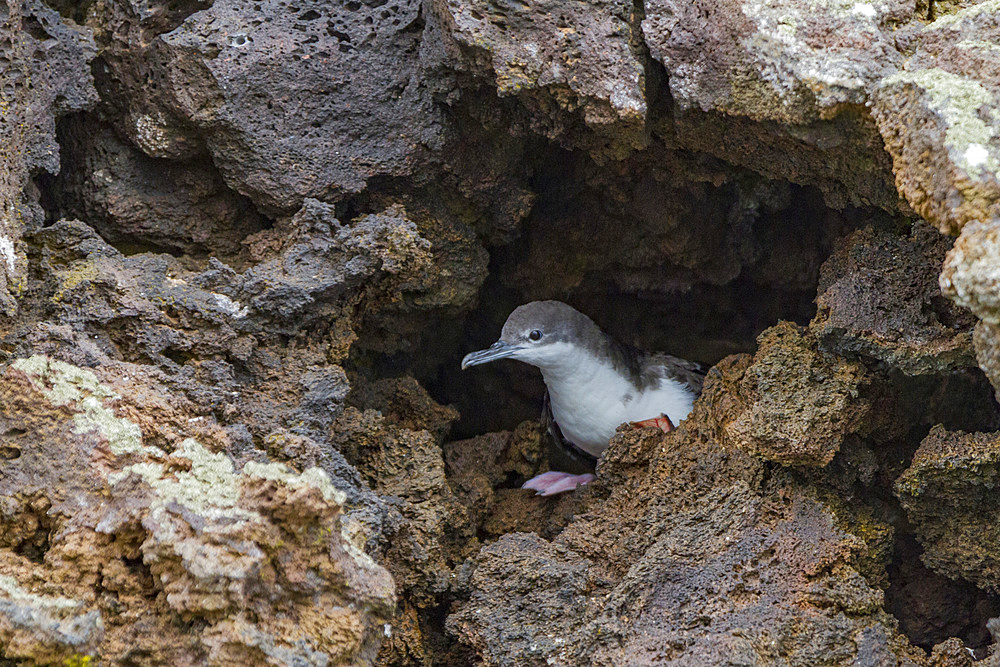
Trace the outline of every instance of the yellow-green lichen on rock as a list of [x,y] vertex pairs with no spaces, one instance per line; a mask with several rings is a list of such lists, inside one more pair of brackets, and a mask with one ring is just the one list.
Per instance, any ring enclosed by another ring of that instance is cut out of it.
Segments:
[[11,363],[12,367],[25,373],[36,381],[44,394],[54,405],[75,407],[81,411],[74,415],[75,431],[80,434],[95,430],[106,440],[111,451],[117,455],[145,453],[152,455],[163,454],[159,449],[142,445],[142,430],[134,423],[115,416],[114,412],[104,405],[104,400],[115,400],[121,397],[100,382],[93,372],[41,355],[35,355],[28,358],[20,358]]
[[[87,513],[77,528],[59,531],[47,549],[67,556],[88,545],[121,545],[97,557],[110,587],[130,569],[118,559],[140,560],[161,603],[141,613],[169,624],[199,619],[187,640],[224,663],[229,659],[276,665],[305,660],[327,664],[355,664],[373,657],[396,599],[390,575],[349,540],[341,517],[347,494],[334,486],[327,474],[315,466],[299,473],[281,464],[248,462],[240,472],[225,451],[212,451],[196,438],[186,437],[171,448],[145,444],[139,425],[115,413],[129,407],[131,415],[147,394],[140,377],[125,372],[127,387],[121,379],[102,381],[94,371],[40,355],[14,360],[0,382],[26,382],[50,405],[48,421],[59,420],[64,430],[48,429],[38,437],[55,437],[67,432],[74,436],[61,446],[84,449],[83,461],[102,498],[97,504],[71,506]],[[128,610],[129,596],[122,597],[104,635],[100,610],[88,611],[75,597],[55,595],[38,596],[17,585],[12,575],[0,575],[0,639],[11,636],[7,656],[41,656],[39,649],[17,644],[51,635],[58,660],[103,653],[107,642],[118,641],[136,616]],[[74,557],[38,565],[36,579],[77,580],[72,574],[47,572],[49,567],[78,567]],[[42,626],[5,630],[8,617],[30,606]],[[96,456],[95,438],[122,459]],[[90,633],[78,641],[58,624],[68,624]],[[97,594],[83,589],[92,600]]]
[[346,502],[346,494],[333,486],[329,478],[321,469],[313,467],[299,474],[294,473],[285,465],[277,463],[262,464],[251,460],[243,467],[243,473],[250,476],[283,483],[292,488],[313,488],[318,489],[326,500],[342,505]]
[[935,67],[913,71],[903,70],[881,81],[882,86],[912,86],[921,90],[927,97],[930,109],[941,117],[945,126],[944,147],[953,161],[971,175],[976,176],[985,171],[997,177],[998,163],[996,150],[991,151],[987,148],[997,133],[996,128],[988,125],[981,119],[980,110],[986,108],[990,116],[996,121],[1000,121],[1000,112],[996,107],[997,98],[977,81]]
[[33,664],[43,664],[71,660],[74,656],[94,650],[103,637],[104,625],[101,613],[80,601],[63,597],[37,594],[25,589],[14,577],[0,574],[0,644],[6,657],[32,660]]
[[[238,479],[231,461],[225,454],[210,452],[194,439],[189,438],[183,441],[178,449],[171,453],[171,458],[185,458],[190,464],[189,469],[172,469],[168,463],[145,462],[127,466],[120,471],[109,475],[109,481],[114,484],[135,473],[155,490],[156,505],[179,504],[200,514],[221,512],[227,510],[238,516],[243,513],[237,507],[240,494]],[[164,451],[156,450],[159,455],[165,457]]]
[[914,210],[943,233],[958,234],[967,223],[986,220],[1000,215],[1000,72],[993,49],[1000,44],[1000,33],[995,20],[999,5],[995,0],[988,0],[940,18],[912,34],[909,57],[900,70],[882,79],[873,89],[871,110],[892,160],[897,188]]

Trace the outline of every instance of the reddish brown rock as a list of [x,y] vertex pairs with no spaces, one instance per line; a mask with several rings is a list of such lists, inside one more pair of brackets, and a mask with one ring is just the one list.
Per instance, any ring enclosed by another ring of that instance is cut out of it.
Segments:
[[624,432],[616,436],[599,467],[600,483],[605,485],[606,500],[568,526],[552,543],[533,535],[509,534],[481,553],[471,583],[471,598],[449,620],[449,627],[486,661],[496,664],[616,665],[638,660],[702,664],[777,660],[777,646],[784,657],[810,664],[827,662],[917,666],[923,659],[895,630],[894,622],[881,609],[881,591],[871,588],[853,566],[865,543],[838,528],[829,509],[780,474],[765,482],[765,464],[745,454],[723,448],[696,432],[708,412],[703,409],[669,435],[650,430]]
[[909,375],[927,375],[974,365],[971,330],[975,321],[968,312],[945,299],[938,284],[938,272],[952,242],[924,223],[917,222],[908,237],[870,228],[856,232],[845,239],[823,266],[818,287],[817,314],[809,327],[824,349],[842,356],[880,362]]
[[[389,574],[358,549],[342,511],[346,498],[317,467],[298,474],[281,465],[249,462],[238,473],[226,453],[214,453],[190,436],[166,449],[150,444],[141,426],[120,416],[122,404],[142,408],[134,384],[112,388],[91,371],[42,356],[14,360],[0,376],[0,423],[15,449],[22,438],[24,455],[4,461],[5,496],[16,497],[30,480],[47,502],[48,540],[38,561],[27,561],[6,548],[0,561],[7,594],[15,605],[34,607],[37,622],[44,623],[44,614],[56,615],[46,630],[12,638],[5,646],[7,656],[47,661],[54,653],[68,660],[87,654],[108,662],[144,654],[170,659],[175,664],[192,664],[205,657],[221,664],[245,659],[263,665],[322,659],[331,664],[353,664],[373,658],[395,599]],[[82,614],[73,631],[60,629],[58,618]],[[7,607],[5,619],[16,618],[16,607]],[[46,509],[36,501],[21,511]]]
[[471,524],[479,536],[489,542],[511,532],[535,532],[546,537],[554,536],[594,498],[586,486],[575,493],[546,498],[536,496],[534,492],[520,488],[521,483],[549,469],[549,439],[539,421],[520,423],[514,431],[491,433],[467,440],[448,442],[444,448],[448,478],[459,500],[468,510]]
[[896,482],[895,490],[924,549],[921,559],[929,568],[952,577],[960,576],[992,592],[1000,591],[1000,551],[996,548],[1000,540],[1000,505],[995,498],[995,489],[1000,471],[1000,437],[995,433],[969,433],[947,430],[937,425],[922,442],[909,467]]
[[765,331],[758,340],[760,347],[752,359],[747,355],[728,358],[719,363],[709,376],[701,401],[711,408],[715,431],[720,443],[784,464],[823,466],[831,461],[847,435],[862,429],[870,405],[862,395],[862,388],[868,381],[863,365],[823,354],[808,332],[786,321]]

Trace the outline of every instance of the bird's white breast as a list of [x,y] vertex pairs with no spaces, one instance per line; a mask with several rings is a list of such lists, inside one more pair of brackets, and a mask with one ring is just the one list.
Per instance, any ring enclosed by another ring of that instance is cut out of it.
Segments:
[[683,383],[663,377],[659,383],[640,392],[608,363],[600,361],[588,355],[582,355],[573,368],[549,369],[541,368],[549,392],[553,417],[565,438],[588,453],[598,456],[603,452],[618,426],[624,422],[643,420],[665,414],[675,423],[687,417],[692,407],[695,396]]

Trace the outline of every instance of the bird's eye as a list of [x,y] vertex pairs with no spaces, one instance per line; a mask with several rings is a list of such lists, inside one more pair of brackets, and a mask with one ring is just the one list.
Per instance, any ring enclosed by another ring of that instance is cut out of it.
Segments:
[[529,334],[528,338],[532,341],[536,341],[540,340],[542,336],[542,332],[539,330],[532,330]]

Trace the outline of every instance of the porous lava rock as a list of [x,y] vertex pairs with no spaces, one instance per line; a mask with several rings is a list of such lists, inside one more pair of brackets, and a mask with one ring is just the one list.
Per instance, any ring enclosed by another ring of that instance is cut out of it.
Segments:
[[995,268],[1000,257],[1000,218],[971,223],[954,243],[953,247],[947,254],[940,277],[941,290],[960,305],[970,310],[982,321],[995,324],[1000,323],[1000,295]]
[[89,33],[63,21],[58,13],[39,0],[23,2],[6,3],[0,22],[0,84],[3,90],[0,129],[4,138],[0,150],[0,265],[0,311],[11,316],[17,309],[15,298],[25,287],[27,267],[24,252],[19,246],[23,230],[38,223],[43,215],[31,177],[39,172],[58,173],[60,148],[56,138],[56,120],[65,114],[92,106],[98,101],[88,64],[95,51],[93,39]]
[[[393,563],[393,574],[398,586],[409,593],[409,603],[424,608],[432,603],[434,596],[446,590],[453,560],[466,557],[464,545],[470,538],[463,509],[456,501],[446,480],[440,446],[432,434],[423,429],[413,430],[398,427],[374,410],[359,411],[348,407],[332,427],[333,440],[340,450],[358,469],[363,479],[380,495],[392,499],[389,513],[400,515],[396,521],[401,528],[388,540],[386,559]],[[449,545],[458,545],[457,553],[449,549]]]
[[[191,436],[166,449],[156,446],[140,424],[122,415],[122,404],[142,411],[143,393],[135,391],[136,376],[103,382],[94,372],[41,355],[11,360],[0,378],[0,427],[8,450],[20,453],[4,460],[4,497],[12,500],[32,492],[36,500],[22,507],[8,504],[3,523],[17,525],[23,515],[42,511],[49,533],[43,554],[33,560],[8,547],[0,560],[8,605],[3,611],[8,628],[22,609],[36,609],[34,622],[42,625],[44,611],[55,617],[43,631],[6,643],[5,657],[43,661],[97,656],[117,661],[153,656],[178,664],[251,662],[276,665],[299,661],[351,664],[372,659],[395,599],[393,583],[387,572],[359,549],[342,511],[347,498],[318,467],[297,473],[280,464],[247,462],[239,472],[225,453],[214,452]],[[58,621],[75,612],[79,619]]]
[[471,597],[448,621],[450,628],[488,663],[503,665],[581,664],[614,665],[632,662],[670,661],[679,664],[723,664],[784,659],[805,664],[917,665],[923,658],[896,631],[894,621],[881,610],[882,592],[871,587],[854,567],[865,542],[839,529],[831,511],[807,491],[751,455],[722,446],[711,438],[701,421],[709,415],[696,407],[696,415],[668,435],[652,429],[619,432],[598,466],[601,500],[550,542],[535,535],[507,534],[480,554],[471,581]]
[[[589,488],[583,487],[576,493],[544,498],[518,488],[523,482],[555,465],[549,454],[548,437],[539,421],[521,422],[513,431],[488,433],[471,439],[449,442],[443,447],[448,478],[457,498],[467,509],[470,523],[477,537],[488,543],[508,533],[533,532],[547,538],[557,535],[592,498]],[[588,470],[584,465],[579,472]]]
[[[981,319],[972,338],[978,360],[999,387],[995,284],[996,2],[679,2],[674,0],[512,3],[452,0],[78,2],[26,0],[2,13],[0,196],[0,640],[9,661],[129,664],[766,664],[963,665],[965,645],[946,640],[928,657],[901,636],[889,608],[925,650],[954,633],[979,651],[994,599],[983,593],[937,626],[956,596],[945,575],[994,589],[983,522],[996,410],[971,362],[968,314],[941,301],[932,278],[949,242],[930,231],[964,232],[946,258],[941,291]],[[598,464],[599,482],[558,498],[537,498],[517,487],[529,476],[560,466],[534,417],[542,390],[533,368],[459,375],[458,361],[474,337],[490,342],[511,307],[538,296],[571,301],[627,342],[716,364],[694,414],[670,435],[653,430],[619,433]],[[891,561],[916,554],[914,531],[941,579]],[[946,454],[928,445],[912,453],[937,421],[955,432]],[[971,540],[966,551],[938,536],[951,530]],[[898,487],[909,521],[891,495],[892,482],[910,465]],[[958,501],[963,494],[982,499],[979,515]]]
[[[253,535],[228,535],[227,522],[240,523],[245,512],[237,502],[212,541],[246,545],[242,555],[200,546],[197,536],[210,534],[208,524],[178,524],[168,512],[155,526],[127,494],[150,495],[144,485],[160,487],[205,458],[205,485],[243,490],[236,470],[283,461],[312,478],[324,474],[337,488],[336,510],[293,503],[295,518],[285,522],[279,510],[246,501],[259,514],[275,513],[274,526],[290,525],[312,550],[330,543],[314,535],[339,535],[336,516],[346,507],[345,532],[357,553],[386,562],[410,600],[428,606],[447,585],[453,546],[462,544],[463,508],[451,499],[438,443],[453,415],[429,399],[412,381],[359,392],[363,402],[398,408],[413,429],[386,425],[383,416],[345,405],[351,384],[341,366],[356,335],[360,312],[373,317],[376,303],[399,305],[401,291],[419,301],[422,285],[442,284],[433,270],[435,249],[447,253],[447,245],[428,242],[400,207],[363,217],[350,226],[338,223],[330,206],[309,199],[299,213],[248,239],[249,269],[239,272],[215,258],[200,267],[162,253],[125,256],[83,223],[63,220],[32,234],[34,273],[23,319],[3,325],[4,355],[11,362],[37,351],[82,366],[97,367],[118,396],[130,397],[115,407],[118,429],[136,430],[155,461],[127,461],[133,474],[109,482],[111,498],[122,488],[121,521],[155,532],[128,547],[130,562],[146,556],[177,608],[152,608],[140,593],[133,616],[145,616],[147,625],[171,624],[171,613],[190,620],[211,616],[211,626],[195,622],[189,631],[163,632],[163,643],[134,649],[145,655],[169,656],[176,665],[202,654],[221,664],[270,661],[277,665],[306,659],[354,664],[369,662],[392,626],[394,581],[381,569],[376,615],[366,620],[360,599],[329,615],[321,606],[300,618],[250,604],[216,570],[225,566],[236,580],[260,569],[252,540],[263,530],[273,552],[289,541],[269,526],[255,527]],[[8,549],[30,555],[48,554],[50,497],[30,487],[14,509],[37,520],[12,520]],[[319,563],[287,576],[308,581],[304,595],[321,596],[344,585],[336,566]],[[380,498],[344,456],[351,455],[364,472],[381,475]],[[382,457],[343,443],[345,435],[377,447]],[[105,660],[120,655],[120,646],[104,643],[94,651]],[[91,462],[55,456],[52,464],[76,469]],[[193,567],[210,579],[192,581],[182,569],[201,553]],[[273,500],[282,492],[269,487],[244,490]],[[406,467],[392,482],[385,462],[391,459]],[[252,585],[263,596],[279,580],[273,577]],[[448,301],[428,291],[431,310]],[[60,474],[87,481],[91,476],[61,470]],[[402,396],[411,396],[410,410],[402,406]],[[149,511],[163,514],[157,500]],[[40,564],[39,578],[51,573]]]
[[878,130],[867,113],[860,111],[880,78],[893,74],[904,59],[894,45],[893,29],[913,19],[914,5],[903,3],[832,2],[807,7],[795,2],[683,2],[656,0],[646,3],[642,29],[652,57],[664,66],[675,105],[663,131],[666,141],[705,152],[769,176],[818,186],[832,207],[861,203],[897,211],[900,199],[892,185],[891,163],[883,149]]
[[[231,1],[183,5],[188,14],[138,16],[113,2],[92,11],[106,33],[109,70],[108,89],[130,101],[123,112],[134,133],[148,136],[138,144],[153,155],[184,155],[178,144],[193,151],[205,148],[229,185],[268,211],[293,213],[305,198],[336,199],[362,190],[371,177],[409,175],[418,170],[428,156],[441,146],[445,133],[444,120],[432,100],[433,89],[421,79],[419,56],[423,23],[420,1],[402,0],[385,3],[336,3],[266,0],[260,4]],[[156,83],[153,95],[133,94],[147,89],[146,80]]]
[[891,27],[913,17],[915,6],[901,2],[875,4],[832,2],[808,8],[793,1],[759,3],[730,0],[723,2],[677,2],[673,0],[648,1],[642,27],[652,55],[670,72],[670,90],[679,106],[748,117],[757,120],[774,120],[793,126],[834,117],[844,106],[865,104],[868,89],[882,77],[893,72],[903,59],[892,43]]
[[1000,387],[1000,338],[992,305],[995,300],[995,280],[985,263],[994,252],[996,219],[1000,212],[1000,144],[997,139],[1000,119],[996,112],[1000,91],[995,46],[998,39],[997,2],[985,2],[956,6],[926,26],[908,31],[900,43],[908,57],[902,70],[882,80],[874,93],[872,111],[893,160],[897,188],[917,213],[946,234],[962,234],[949,254],[940,278],[942,291],[981,319],[973,334],[977,360],[995,387]]
[[205,159],[178,161],[149,157],[132,145],[118,138],[114,129],[87,116],[74,116],[60,125],[61,138],[66,156],[59,179],[53,186],[59,194],[61,211],[88,222],[107,240],[128,249],[152,247],[196,256],[210,254],[224,258],[237,258],[243,249],[240,243],[246,236],[262,230],[267,223],[247,199],[229,190],[216,169]]
[[[499,4],[477,0],[438,0],[430,5],[441,15],[444,28],[468,55],[458,58],[455,66],[492,77],[498,97],[516,96],[529,111],[534,131],[571,145],[584,139],[595,147],[601,137],[607,137],[607,152],[619,157],[644,144],[644,126],[646,111],[643,64],[637,52],[641,38],[633,33],[637,18],[634,4],[625,0],[603,0],[591,2],[549,0],[533,4]],[[579,131],[580,119],[589,132]]]
[[923,440],[909,467],[896,482],[895,491],[904,507],[924,550],[921,560],[931,569],[951,577],[961,577],[994,592],[1000,590],[1000,553],[997,549],[999,508],[995,498],[995,489],[1000,471],[1000,444],[996,433],[967,433],[960,431],[948,431],[939,425]]
[[757,354],[730,357],[719,363],[712,372],[715,380],[705,387],[702,400],[710,406],[718,439],[728,447],[745,451],[784,464],[824,466],[836,455],[846,436],[862,429],[870,407],[868,400],[862,396],[862,388],[869,380],[862,364],[822,353],[808,331],[784,321],[761,334]]
[[909,55],[902,69],[880,81],[873,95],[872,112],[892,158],[897,188],[915,211],[945,233],[956,234],[970,221],[985,221],[1000,214],[1000,119],[995,112],[1000,94],[1000,69],[993,48],[1000,38],[1000,29],[996,21],[997,3],[989,1],[958,9],[907,35],[901,42]]
[[942,292],[958,304],[967,308],[979,318],[974,331],[973,340],[977,361],[1000,396],[1000,301],[997,296],[1000,288],[995,268],[1000,260],[1000,218],[981,222],[969,222],[946,257],[939,281]]
[[973,366],[972,330],[976,318],[944,297],[938,284],[938,273],[952,242],[925,223],[915,223],[908,237],[872,228],[855,232],[843,240],[822,268],[818,285],[817,315],[809,326],[824,349],[841,356],[881,363],[910,375],[925,375]]

